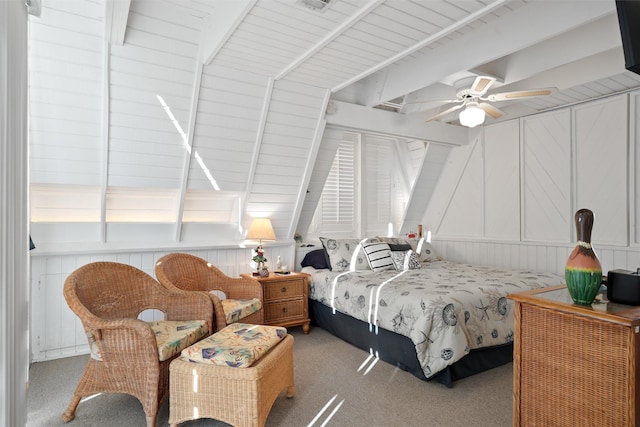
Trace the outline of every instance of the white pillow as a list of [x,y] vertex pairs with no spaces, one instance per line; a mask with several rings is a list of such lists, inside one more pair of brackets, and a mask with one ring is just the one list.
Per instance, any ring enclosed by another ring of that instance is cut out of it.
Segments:
[[366,258],[360,248],[360,240],[356,239],[336,239],[321,237],[319,238],[328,255],[331,266],[331,270],[335,272],[342,272],[351,270],[352,259],[355,264],[353,270],[366,270],[370,269],[369,264]]
[[391,255],[390,247],[387,243],[375,241],[367,242],[365,241],[362,245],[362,247],[372,270],[375,272],[387,270],[395,268]]
[[437,261],[439,258],[436,254],[434,249],[432,245],[423,238],[417,240],[411,240],[409,241],[414,251],[418,254],[420,261],[425,262]]

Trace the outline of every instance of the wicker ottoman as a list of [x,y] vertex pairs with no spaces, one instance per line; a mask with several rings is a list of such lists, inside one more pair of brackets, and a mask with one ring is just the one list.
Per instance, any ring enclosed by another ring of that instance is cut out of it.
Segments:
[[184,361],[179,358],[171,362],[170,371],[169,424],[173,427],[184,421],[202,418],[212,418],[237,426],[264,426],[272,405],[281,392],[286,389],[286,396],[291,398],[295,394],[293,371],[293,337],[287,334],[283,339],[249,367],[241,368],[230,367]]

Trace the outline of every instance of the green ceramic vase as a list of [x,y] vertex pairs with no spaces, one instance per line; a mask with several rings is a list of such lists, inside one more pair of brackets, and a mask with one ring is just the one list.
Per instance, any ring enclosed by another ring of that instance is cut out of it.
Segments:
[[590,305],[595,298],[600,288],[602,281],[602,268],[597,256],[594,251],[591,244],[591,234],[593,226],[594,218],[593,212],[588,209],[579,209],[575,215],[575,220],[577,236],[577,242],[576,246],[571,253],[566,264],[565,271],[565,278],[569,293],[574,302],[581,305]]

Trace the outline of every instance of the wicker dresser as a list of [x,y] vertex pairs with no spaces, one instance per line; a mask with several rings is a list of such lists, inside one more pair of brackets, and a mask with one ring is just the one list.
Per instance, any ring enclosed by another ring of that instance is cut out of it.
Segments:
[[586,307],[573,304],[565,285],[515,294],[508,297],[516,302],[515,312],[513,408],[513,426],[598,426],[631,426],[640,425],[640,412],[638,364],[640,345],[640,308],[602,301]]

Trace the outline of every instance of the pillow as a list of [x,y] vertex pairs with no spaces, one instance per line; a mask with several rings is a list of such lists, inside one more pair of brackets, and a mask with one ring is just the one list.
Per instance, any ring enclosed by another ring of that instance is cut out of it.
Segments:
[[323,237],[319,237],[328,255],[332,272],[339,272],[350,271],[351,260],[356,252],[355,266],[354,270],[366,270],[370,269],[368,262],[361,250],[360,244],[360,240],[356,239],[335,239]]
[[421,265],[417,254],[411,250],[406,251],[391,251],[391,257],[396,270],[401,271],[416,269],[420,269]]
[[408,243],[395,243],[397,244],[392,243],[388,243],[391,251],[402,251],[404,252],[412,249],[411,245]]
[[394,264],[391,255],[389,244],[383,242],[373,241],[365,241],[362,245],[362,247],[372,270],[376,272],[392,269],[394,269]]
[[325,249],[317,249],[309,252],[305,255],[301,263],[301,266],[304,267],[310,266],[316,269],[331,269],[331,266],[328,255]]
[[403,238],[397,237],[377,236],[369,240],[377,239],[376,240],[378,241],[387,243],[391,245],[391,244],[400,245],[409,244],[408,241]]
[[429,243],[423,238],[411,241],[412,249],[419,255],[420,261],[425,262],[437,261],[439,258],[436,254],[433,246]]

